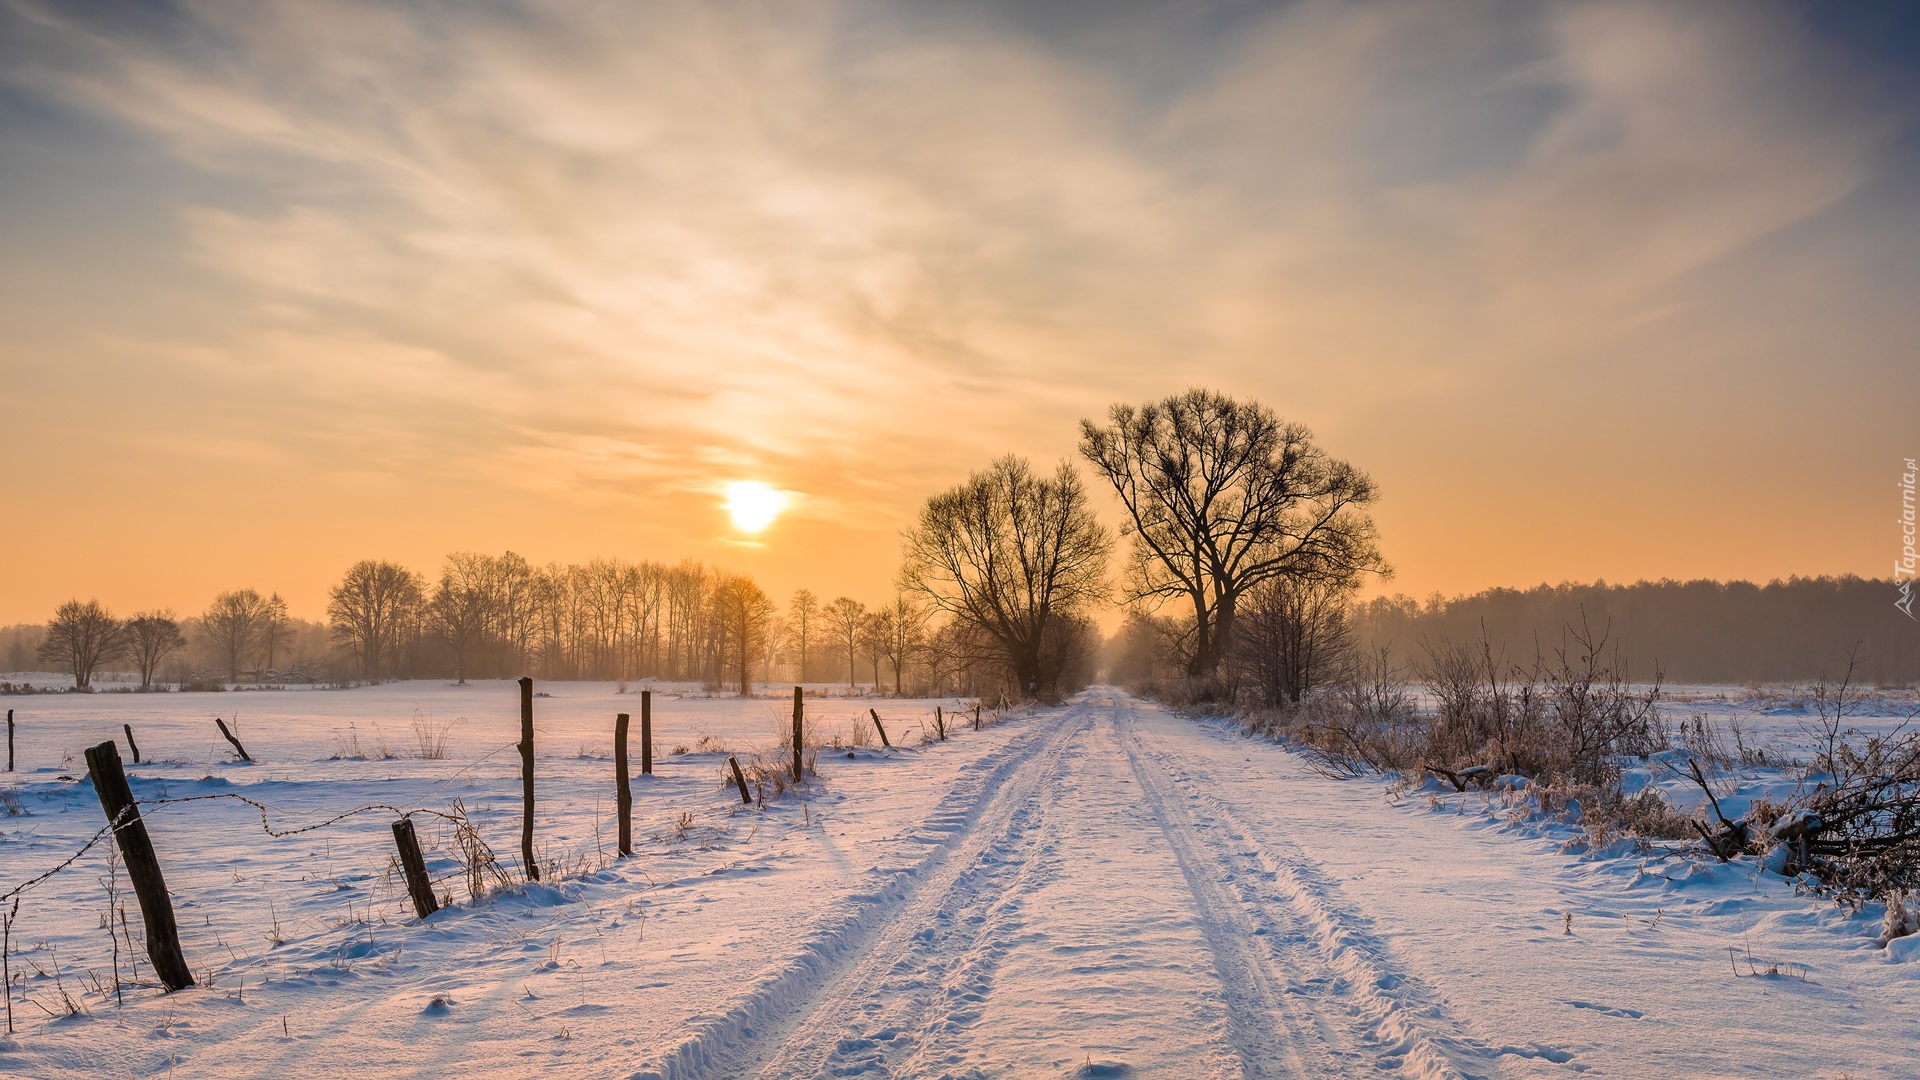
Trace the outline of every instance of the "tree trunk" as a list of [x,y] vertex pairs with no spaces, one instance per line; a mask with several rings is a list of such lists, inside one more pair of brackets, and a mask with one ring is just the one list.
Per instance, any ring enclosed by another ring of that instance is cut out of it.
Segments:
[[740,696],[745,697],[750,696],[750,662],[751,658],[747,633],[747,622],[743,619],[739,628],[739,674]]
[[1210,675],[1218,659],[1213,656],[1211,627],[1204,594],[1196,590],[1190,594],[1196,615],[1195,634],[1195,650],[1187,665],[1187,673],[1190,679],[1197,679]]

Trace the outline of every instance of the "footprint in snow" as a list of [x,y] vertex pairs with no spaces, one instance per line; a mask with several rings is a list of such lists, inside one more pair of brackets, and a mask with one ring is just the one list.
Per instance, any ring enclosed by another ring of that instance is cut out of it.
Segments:
[[1577,1009],[1588,1010],[1615,1017],[1634,1019],[1643,1019],[1645,1014],[1638,1010],[1608,1006],[1601,1004],[1576,1000],[1568,1000],[1563,1003]]

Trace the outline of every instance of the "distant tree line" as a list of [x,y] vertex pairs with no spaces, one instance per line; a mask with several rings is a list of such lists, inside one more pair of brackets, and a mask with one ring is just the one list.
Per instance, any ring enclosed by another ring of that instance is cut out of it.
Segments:
[[1483,642],[1519,662],[1561,645],[1567,628],[1587,624],[1619,645],[1623,662],[1637,679],[1660,673],[1670,682],[1735,684],[1806,681],[1845,672],[1850,650],[1859,645],[1859,676],[1885,686],[1920,682],[1920,627],[1893,606],[1894,586],[1889,581],[1843,576],[1792,578],[1762,584],[1706,580],[1544,585],[1525,590],[1498,588],[1451,599],[1432,597],[1423,603],[1404,596],[1376,598],[1353,610],[1354,636],[1364,649],[1388,643],[1405,652],[1427,641]]
[[[1910,686],[1920,681],[1920,629],[1893,607],[1891,581],[1844,577],[1790,578],[1762,584],[1708,580],[1544,585],[1525,590],[1495,589],[1453,598],[1433,597],[1423,602],[1399,594],[1360,602],[1327,587],[1268,587],[1257,595],[1228,671],[1234,692],[1270,705],[1298,702],[1307,691],[1391,671],[1407,682],[1422,682],[1422,672],[1465,651],[1488,657],[1503,671],[1555,660],[1577,633],[1604,641],[1609,665],[1637,680],[1703,684],[1797,683],[1838,676],[1849,668],[1849,651],[1858,645],[1857,677],[1881,686]],[[1116,681],[1162,683],[1180,674],[1193,633],[1181,619],[1135,613],[1104,646],[1103,661]]]

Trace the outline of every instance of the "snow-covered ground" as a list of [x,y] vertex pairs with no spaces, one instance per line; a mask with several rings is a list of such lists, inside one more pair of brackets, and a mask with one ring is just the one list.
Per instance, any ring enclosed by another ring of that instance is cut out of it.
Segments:
[[[722,782],[725,752],[771,749],[789,701],[655,694],[656,777],[635,781],[637,857],[613,861],[612,713],[638,713],[637,695],[598,684],[551,683],[538,701],[539,843],[569,874],[468,904],[442,828],[419,818],[430,862],[462,902],[421,924],[389,871],[391,812],[275,840],[252,807],[229,799],[153,805],[147,810],[199,986],[170,996],[143,987],[118,1006],[92,987],[110,968],[100,848],[25,896],[13,934],[15,1036],[0,1044],[0,1074],[31,1076],[661,1076],[1631,1076],[1896,1077],[1920,1075],[1920,969],[1877,947],[1875,913],[1849,914],[1749,865],[1581,849],[1571,828],[1516,816],[1509,801],[1325,778],[1284,748],[1105,689],[926,745],[919,729],[940,701],[808,699],[816,729],[845,743],[873,706],[903,748],[822,750],[818,777],[802,792],[746,809]],[[53,866],[105,823],[77,754],[130,723],[149,763],[129,769],[142,801],[233,792],[273,805],[276,830],[370,803],[443,809],[459,797],[502,857],[518,850],[518,696],[510,683],[422,684],[275,693],[23,696],[0,699],[19,712],[22,816],[0,817],[0,888]],[[1789,747],[1799,723],[1734,693],[1676,705],[1741,717]],[[444,761],[414,757],[414,719],[451,728]],[[257,765],[234,764],[210,719],[235,715]],[[85,1011],[65,1016],[61,986]]]

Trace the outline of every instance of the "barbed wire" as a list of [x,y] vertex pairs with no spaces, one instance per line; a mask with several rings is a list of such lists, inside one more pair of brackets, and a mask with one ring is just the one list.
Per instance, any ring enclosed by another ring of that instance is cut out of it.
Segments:
[[0,903],[21,895],[43,883],[72,866],[108,836],[133,823],[128,813],[138,807],[156,809],[172,805],[221,799],[227,799],[247,804],[260,812],[262,830],[273,838],[284,838],[322,829],[362,814],[384,810],[406,818],[418,813],[459,824],[464,817],[426,807],[404,808],[384,803],[366,804],[334,815],[321,821],[295,828],[277,830],[272,827],[270,813],[289,813],[284,809],[238,793],[214,793],[161,799],[132,805],[122,810],[118,818],[104,826],[68,857],[53,867],[1,893]]

